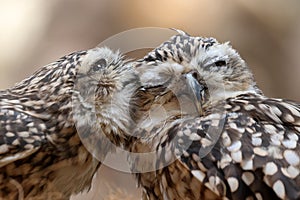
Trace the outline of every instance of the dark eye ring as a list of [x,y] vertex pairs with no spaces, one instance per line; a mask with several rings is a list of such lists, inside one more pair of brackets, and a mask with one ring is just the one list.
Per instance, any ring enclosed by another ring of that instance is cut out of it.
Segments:
[[225,62],[227,61],[221,60],[217,61],[213,64],[218,67],[225,66],[226,66],[227,63]]
[[99,71],[101,69],[105,68],[107,64],[106,60],[105,59],[102,59],[98,60],[98,61],[94,63],[93,67],[93,71]]

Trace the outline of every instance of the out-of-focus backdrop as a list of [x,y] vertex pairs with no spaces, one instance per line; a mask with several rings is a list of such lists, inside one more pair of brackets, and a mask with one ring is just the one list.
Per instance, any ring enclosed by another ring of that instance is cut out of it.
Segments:
[[[7,88],[31,74],[39,67],[49,63],[70,52],[94,47],[108,37],[126,30],[139,27],[172,27],[181,29],[193,35],[216,37],[220,41],[229,41],[240,53],[252,69],[259,85],[267,96],[288,98],[300,101],[300,94],[299,90],[300,82],[300,16],[300,0],[250,0],[229,0],[225,1],[219,0],[154,0],[150,1],[140,0],[130,0],[126,1],[118,0],[53,0],[49,1],[39,0],[0,0],[0,43],[1,47],[0,60],[0,89]],[[135,189],[135,185],[130,175],[113,170],[106,167],[102,167],[95,178],[93,188],[89,193],[76,196],[72,199],[107,199],[107,194],[120,193],[130,195],[129,199],[139,199],[140,191]]]

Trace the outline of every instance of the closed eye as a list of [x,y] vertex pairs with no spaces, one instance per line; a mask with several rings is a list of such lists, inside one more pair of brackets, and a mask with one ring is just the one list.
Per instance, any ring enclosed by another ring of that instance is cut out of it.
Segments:
[[218,60],[220,61],[217,61],[213,64],[218,67],[225,66],[226,66],[226,61],[222,60]]

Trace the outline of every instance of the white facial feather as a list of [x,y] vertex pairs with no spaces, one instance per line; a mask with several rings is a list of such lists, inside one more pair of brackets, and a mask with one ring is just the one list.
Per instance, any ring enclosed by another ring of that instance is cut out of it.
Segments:
[[184,66],[177,63],[161,63],[163,64],[148,66],[148,65],[137,68],[138,73],[139,71],[140,78],[142,85],[146,86],[159,85],[165,83],[168,79],[172,77],[177,76],[177,77],[184,73],[187,69]]
[[96,47],[96,48],[89,50],[87,55],[82,62],[81,66],[85,69],[79,69],[83,71],[80,72],[88,72],[83,70],[89,70],[89,67],[95,63],[98,60],[102,58],[104,58],[107,62],[108,66],[111,63],[120,59],[120,54],[117,50],[117,52],[114,52],[110,49],[106,47]]
[[[198,71],[201,77],[205,82],[208,88],[210,95],[210,100],[215,101],[231,97],[250,92],[253,93],[257,93],[258,91],[255,86],[256,84],[253,78],[252,74],[246,65],[244,61],[240,56],[227,42],[223,44],[217,44],[212,46],[207,49],[200,49],[192,60],[191,59],[190,65]],[[223,66],[216,66],[215,63],[219,61],[223,61],[227,64]]]

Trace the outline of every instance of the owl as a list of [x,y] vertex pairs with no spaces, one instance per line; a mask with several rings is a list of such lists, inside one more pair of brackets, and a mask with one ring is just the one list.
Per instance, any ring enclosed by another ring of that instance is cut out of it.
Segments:
[[140,60],[135,63],[144,90],[141,95],[145,100],[140,103],[141,111],[143,116],[135,130],[136,139],[129,148],[133,152],[149,155],[148,159],[141,156],[133,157],[129,159],[138,184],[143,190],[143,199],[300,199],[300,104],[294,101],[266,97],[258,87],[250,70],[246,63],[235,49],[228,43],[220,43],[215,38],[193,37],[179,30],[179,34],[174,36]]

